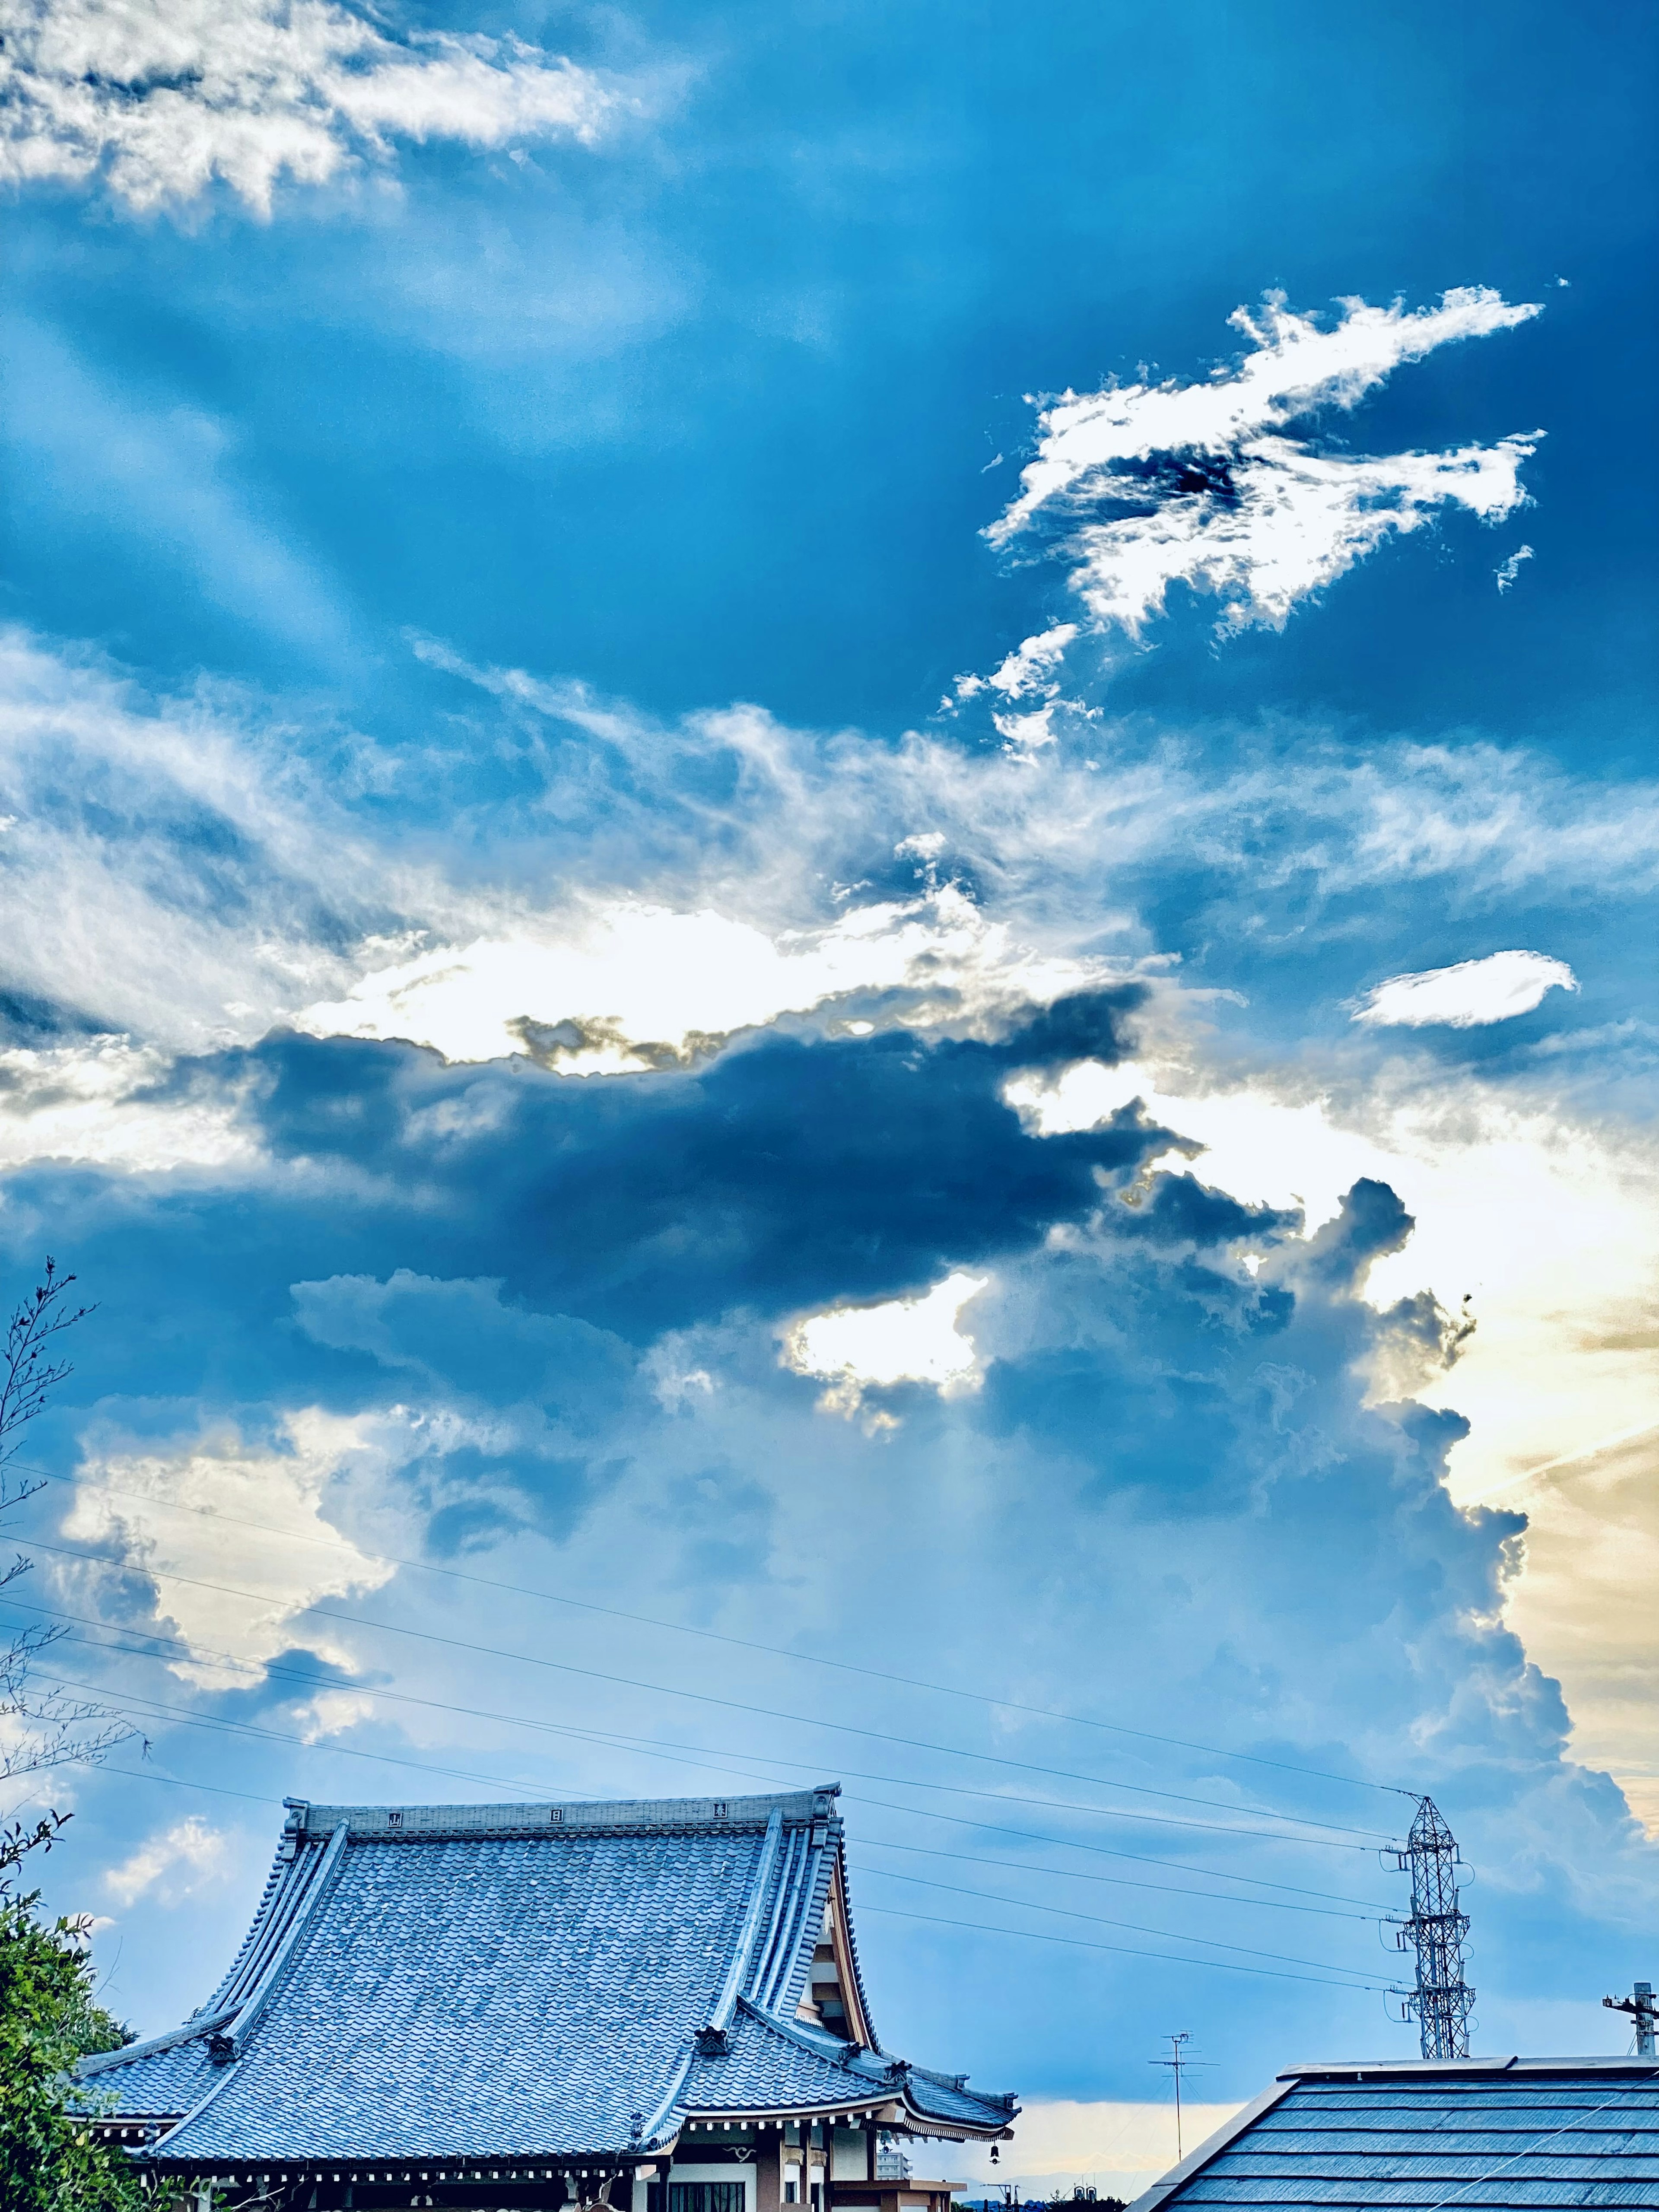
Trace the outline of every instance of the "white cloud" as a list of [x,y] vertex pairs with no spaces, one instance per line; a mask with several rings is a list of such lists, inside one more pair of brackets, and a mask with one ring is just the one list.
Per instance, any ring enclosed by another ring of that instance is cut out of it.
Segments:
[[1024,639],[988,677],[966,675],[957,679],[954,691],[958,699],[967,699],[988,688],[1012,701],[1037,693],[1052,697],[1054,688],[1048,680],[1078,634],[1077,624],[1054,625],[1046,631]]
[[104,1885],[124,1906],[130,1907],[139,1896],[154,1892],[160,1903],[170,1905],[182,1900],[208,1882],[223,1880],[229,1871],[227,1835],[192,1815],[148,1839],[125,1861],[105,1872]]
[[1494,572],[1498,592],[1502,594],[1510,589],[1516,580],[1522,564],[1534,556],[1534,549],[1528,544],[1523,544]]
[[1021,492],[986,533],[994,544],[1007,544],[1048,510],[1063,521],[1073,582],[1096,623],[1137,634],[1178,580],[1221,599],[1223,627],[1283,623],[1296,604],[1341,574],[1392,533],[1411,533],[1449,503],[1497,522],[1524,501],[1518,471],[1540,433],[1443,452],[1360,458],[1325,452],[1284,434],[1290,424],[1326,408],[1352,409],[1397,368],[1446,343],[1511,327],[1540,311],[1536,305],[1511,305],[1485,287],[1449,291],[1437,307],[1410,313],[1349,300],[1329,330],[1271,298],[1256,318],[1241,308],[1231,319],[1255,343],[1238,368],[1197,383],[1135,384],[1083,395],[1069,392],[1041,412],[1039,455],[1023,471]]
[[[419,1423],[400,1412],[343,1418],[308,1407],[284,1416],[281,1446],[250,1444],[233,1432],[149,1449],[111,1441],[86,1449],[64,1534],[75,1540],[121,1552],[134,1566],[158,1575],[156,1607],[193,1649],[256,1662],[274,1657],[286,1647],[302,1607],[327,1598],[379,1589],[396,1570],[364,1553],[324,1516],[325,1488],[341,1477],[375,1486],[389,1468],[405,1462],[421,1449]],[[307,1646],[337,1663],[349,1663],[349,1651],[319,1623],[304,1629]],[[220,1672],[206,1656],[178,1665],[191,1679],[222,1683]],[[258,1540],[251,1546],[245,1520],[261,1524]]]
[[[508,873],[492,884],[447,872],[441,851],[372,842],[349,795],[375,763],[345,762],[237,702],[149,700],[113,672],[0,634],[0,848],[7,871],[9,988],[49,1008],[66,1000],[90,1037],[55,1036],[12,1061],[0,1158],[58,1153],[158,1164],[230,1158],[236,1145],[227,1114],[163,1083],[172,1055],[252,1042],[284,1019],[329,1034],[418,1037],[460,1059],[526,1048],[514,1022],[615,1022],[617,1033],[568,1049],[562,1067],[644,1065],[632,1044],[669,1046],[865,989],[913,993],[923,1021],[949,1013],[975,1021],[1133,972],[1156,952],[1127,902],[1133,875],[1177,853],[1252,915],[1285,883],[1311,880],[1326,897],[1383,885],[1455,883],[1463,896],[1637,890],[1659,878],[1659,794],[1653,786],[1577,781],[1522,750],[1383,745],[1357,759],[1304,737],[1291,780],[1273,756],[1211,781],[1172,749],[1096,774],[1066,744],[1019,760],[908,733],[893,744],[793,729],[750,708],[660,726],[628,707],[510,672],[468,672],[526,720],[547,774],[525,809],[496,826]],[[924,878],[918,896],[857,904],[866,870],[898,853]]]
[[913,1381],[928,1382],[943,1392],[977,1387],[980,1378],[976,1347],[958,1326],[963,1308],[988,1286],[990,1278],[957,1272],[919,1297],[828,1310],[795,1324],[785,1340],[783,1360],[798,1373],[827,1378],[831,1385],[818,1400],[821,1408],[851,1415],[859,1409],[865,1389]]
[[[1022,711],[994,711],[992,721],[1011,757],[1029,759],[1036,751],[1057,742],[1052,718],[1062,687],[1054,676],[1078,634],[1078,625],[1067,623],[1025,639],[988,678],[968,674],[956,680],[954,702],[963,702],[987,690],[998,694],[1006,703],[1036,699],[1042,702]],[[947,696],[941,709],[950,709],[953,700]]]
[[1072,580],[1097,622],[1137,634],[1149,617],[1164,611],[1168,587],[1177,580],[1219,599],[1223,627],[1282,626],[1297,604],[1338,578],[1389,536],[1417,532],[1449,502],[1462,505],[1488,522],[1503,520],[1525,500],[1517,473],[1535,442],[1510,436],[1491,447],[1364,459],[1317,453],[1291,438],[1256,439],[1237,449],[1223,492],[1212,486],[1152,497],[1151,510],[1080,527],[1072,543],[1079,559]]
[[51,1005],[66,1002],[102,1029],[175,1049],[198,1049],[262,1035],[283,1006],[348,981],[353,970],[338,950],[338,924],[350,939],[391,919],[383,899],[422,898],[395,864],[374,856],[337,798],[294,767],[282,732],[252,728],[199,696],[158,707],[116,674],[52,653],[15,630],[0,635],[0,803],[15,823],[1,833],[6,865],[8,988]]
[[1441,969],[1391,977],[1370,990],[1352,1016],[1353,1021],[1375,1026],[1445,1026],[1462,1028],[1495,1024],[1528,1012],[1554,988],[1576,992],[1579,987],[1570,966],[1558,959],[1525,950],[1509,950]]
[[186,1166],[220,1170],[255,1157],[255,1147],[238,1121],[239,1097],[223,1087],[177,1090],[165,1082],[171,1063],[167,1054],[118,1036],[98,1036],[52,1048],[0,1049],[0,1170],[34,1160],[61,1158],[128,1170],[156,1171]]
[[[432,1046],[452,1060],[481,1060],[537,1049],[562,1073],[579,1075],[643,1070],[695,1048],[696,1041],[816,1007],[842,993],[903,988],[924,990],[951,1012],[1021,1006],[1086,982],[1098,971],[1091,963],[1033,958],[957,889],[945,884],[913,901],[854,907],[827,928],[775,934],[717,911],[683,912],[629,902],[574,902],[565,917],[545,916],[538,930],[432,950],[366,975],[343,1000],[312,1005],[296,1020],[313,1034],[401,1038]],[[927,1019],[913,1005],[907,1018]]]
[[432,32],[397,38],[368,17],[328,0],[0,0],[0,179],[14,184],[85,181],[100,174],[112,194],[137,211],[192,201],[222,180],[251,208],[268,216],[277,182],[321,185],[362,159],[387,161],[394,139],[448,139],[481,149],[556,136],[591,143],[617,112],[619,97],[588,71],[519,40]]

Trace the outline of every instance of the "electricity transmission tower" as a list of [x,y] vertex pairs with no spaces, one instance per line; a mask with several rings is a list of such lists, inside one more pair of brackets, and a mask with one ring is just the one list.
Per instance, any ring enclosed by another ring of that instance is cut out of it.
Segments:
[[1471,1923],[1459,1908],[1456,1842],[1431,1799],[1421,1797],[1405,1850],[1396,1854],[1401,1869],[1412,1874],[1412,1916],[1398,1927],[1396,1940],[1403,1951],[1409,1942],[1416,1954],[1416,1987],[1406,1996],[1406,2012],[1419,2023],[1421,2055],[1426,2059],[1467,2058],[1469,2055],[1469,2020],[1475,1992],[1464,1980],[1463,1942]]

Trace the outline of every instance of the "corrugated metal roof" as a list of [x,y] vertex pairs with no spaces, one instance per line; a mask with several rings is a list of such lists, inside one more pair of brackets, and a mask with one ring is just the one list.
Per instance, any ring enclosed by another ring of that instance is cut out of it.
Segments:
[[1344,2208],[1344,2212],[1511,2208],[1516,2212],[1565,2212],[1566,2208],[1629,2207],[1659,2212],[1659,2065],[1650,2062],[1513,2061],[1367,2069],[1309,2069],[1293,2074],[1138,2201],[1133,2212],[1178,2212],[1200,2206]]
[[173,2034],[83,2063],[87,2096],[112,2117],[176,2118],[150,2154],[202,2169],[248,2160],[527,2160],[642,2154],[694,2112],[849,2109],[889,2097],[974,2131],[997,2131],[1011,2119],[1014,2103],[918,2075],[915,2095],[902,2065],[787,2018],[805,1983],[842,1838],[832,1789],[775,1798],[661,1801],[582,1808],[580,1820],[553,1807],[295,1808],[249,1936],[208,2005]]

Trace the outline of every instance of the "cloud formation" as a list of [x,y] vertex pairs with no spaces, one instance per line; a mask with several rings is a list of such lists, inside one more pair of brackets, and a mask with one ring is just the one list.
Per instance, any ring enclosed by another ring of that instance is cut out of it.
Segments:
[[1563,961],[1526,950],[1508,950],[1440,969],[1389,977],[1368,993],[1351,1017],[1357,1023],[1376,1026],[1441,1026],[1464,1028],[1496,1024],[1533,1011],[1552,988],[1576,992],[1579,987],[1571,969]]
[[319,186],[360,161],[387,162],[395,140],[447,140],[480,149],[556,137],[592,144],[619,110],[619,96],[589,71],[518,40],[432,32],[398,34],[332,0],[15,0],[0,3],[0,182],[80,184],[100,177],[113,197],[136,213],[186,204],[222,182],[256,213],[269,216],[278,182]]
[[680,912],[631,901],[576,902],[564,916],[547,916],[544,932],[431,950],[362,978],[344,1001],[316,1004],[300,1012],[295,1025],[314,1035],[398,1037],[430,1045],[451,1060],[487,1060],[520,1053],[573,1076],[639,1071],[689,1061],[731,1033],[855,994],[905,994],[908,1020],[926,1020],[925,1006],[955,1015],[1010,1013],[1100,978],[1099,964],[1036,958],[953,885],[939,885],[915,900],[859,902],[823,930],[773,933],[715,911]]
[[[218,1166],[137,1175],[120,1161],[33,1164],[10,1181],[12,1249],[46,1223],[89,1284],[123,1286],[123,1324],[100,1342],[93,1404],[65,1409],[83,1445],[82,1534],[151,1569],[155,1584],[52,1568],[65,1609],[185,1637],[194,1657],[108,1660],[136,1689],[277,1731],[289,1787],[401,1795],[448,1786],[346,1759],[414,1756],[515,1787],[642,1792],[808,1759],[970,1790],[995,1780],[921,1750],[909,1761],[588,1678],[568,1701],[468,1642],[756,1703],[751,1664],[641,1663],[649,1626],[557,1634],[532,1599],[428,1579],[362,1601],[391,1553],[538,1586],[836,1653],[876,1635],[884,1664],[945,1680],[986,1681],[986,1593],[1018,1627],[1021,1698],[1070,1711],[1098,1684],[1102,1714],[1206,1743],[1218,1709],[1249,1748],[1428,1786],[1455,1775],[1485,1873],[1525,1854],[1552,1899],[1632,1852],[1616,1793],[1563,1756],[1567,1717],[1501,1619],[1519,1518],[1460,1516],[1444,1488],[1464,1336],[1454,1288],[1406,1244],[1415,1196],[1333,1156],[1326,1222],[1304,1235],[1310,1146],[1287,1129],[1272,1193],[1241,1182],[1195,1109],[1163,1120],[1139,1054],[1184,1018],[1155,963],[1052,997],[1054,976],[1146,940],[1123,916],[1142,867],[1170,880],[1171,856],[1262,897],[1264,833],[1333,885],[1603,877],[1606,794],[1559,787],[1482,753],[1305,757],[1291,820],[1281,767],[1247,761],[1224,788],[1161,759],[1101,777],[1054,745],[1033,760],[790,730],[750,708],[662,726],[623,705],[493,678],[536,741],[531,795],[480,806],[510,859],[486,885],[469,877],[467,794],[419,866],[301,761],[108,696],[52,709],[122,807],[23,821],[19,880],[101,886],[87,927],[107,934],[123,1004],[168,1034],[151,1092],[221,1102],[244,1152]],[[744,1031],[572,1082],[550,1028],[574,975],[586,1006],[629,1014],[642,1041],[741,1013]],[[1092,2033],[1101,2009],[1153,2002],[1133,1961],[1109,1981],[1035,1978],[998,2015],[1009,2063],[1059,2003]],[[210,944],[216,966],[167,999],[118,939],[129,908],[157,943]],[[267,1033],[284,981],[301,1004],[375,1008],[386,1036]],[[1202,1841],[1233,1873],[1294,1883],[1306,1870],[1252,1837]],[[385,1703],[390,1690],[594,1732],[582,1741]],[[983,1809],[954,1794],[885,1815],[905,1844],[963,1842],[921,1821]],[[1042,1102],[1082,1069],[1113,1080],[1067,1127]],[[437,1647],[301,1611],[325,1603],[457,1639]],[[448,958],[528,944],[483,992],[485,959],[434,998]],[[744,948],[723,1009],[698,971],[698,947]],[[897,1716],[886,1683],[871,1727],[936,1741],[939,1715]],[[1006,1941],[960,1932],[975,1974],[1006,1973]],[[33,961],[61,915],[21,902],[19,942]],[[163,1581],[171,1571],[266,1593],[255,1607]],[[893,981],[857,966],[918,929]],[[1054,1764],[1107,1771],[1094,1741],[1054,1747]],[[966,1717],[974,1753],[1027,1751]],[[47,725],[20,713],[19,781]],[[1195,1755],[1194,1790],[1247,1794]],[[786,1011],[832,986],[834,1019]],[[1097,1845],[1110,1809],[1079,1814],[1075,1833]],[[322,896],[350,854],[350,908]],[[1109,1771],[1175,1788],[1167,1765]],[[1365,2033],[1334,2010],[1331,2046]],[[109,1049],[61,1030],[50,1051]],[[1165,1840],[1124,1823],[1124,1850]]]
[[821,1407],[851,1414],[857,1410],[866,1386],[890,1386],[906,1381],[922,1382],[945,1391],[972,1386],[979,1380],[975,1346],[960,1328],[961,1310],[987,1286],[990,1278],[957,1271],[920,1297],[884,1302],[872,1306],[837,1308],[805,1318],[788,1332],[783,1350],[787,1364],[799,1373],[829,1379],[830,1385],[818,1401]]
[[167,1904],[179,1902],[208,1881],[223,1880],[231,1870],[226,1836],[196,1816],[189,1816],[142,1844],[125,1861],[107,1869],[104,1878],[106,1887],[124,1907],[130,1907],[140,1895],[154,1893]]
[[1041,521],[1052,526],[1094,624],[1138,635],[1177,580],[1219,599],[1221,629],[1283,625],[1296,605],[1343,574],[1392,534],[1413,533],[1449,504],[1496,523],[1524,502],[1518,471],[1541,432],[1433,453],[1356,458],[1287,434],[1291,427],[1330,409],[1352,410],[1397,368],[1448,343],[1514,327],[1540,311],[1535,304],[1510,305],[1486,287],[1448,291],[1437,307],[1411,312],[1346,300],[1335,325],[1326,330],[1271,295],[1257,315],[1240,308],[1231,319],[1254,343],[1237,368],[1195,383],[1136,384],[1062,396],[1041,411],[1038,456],[1023,470],[1021,491],[985,535],[1004,547]]
[[[324,1596],[376,1589],[390,1579],[392,1569],[366,1555],[325,1519],[325,1489],[337,1477],[410,1459],[416,1453],[408,1420],[344,1421],[312,1407],[286,1414],[270,1440],[248,1441],[234,1432],[156,1441],[150,1449],[107,1437],[88,1451],[64,1531],[71,1539],[161,1575],[155,1609],[195,1650],[256,1661],[271,1658],[288,1645],[295,1613]],[[237,1520],[260,1521],[265,1531],[252,1558]],[[179,1663],[198,1679],[212,1680],[211,1660]],[[349,1656],[336,1641],[318,1641],[315,1648],[333,1660]]]

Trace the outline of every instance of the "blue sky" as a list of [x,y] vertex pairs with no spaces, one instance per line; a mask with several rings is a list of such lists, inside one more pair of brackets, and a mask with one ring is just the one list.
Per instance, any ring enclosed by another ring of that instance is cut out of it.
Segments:
[[1194,2029],[1223,2103],[1281,2059],[1407,2049],[1372,1921],[1404,1893],[1375,1853],[1431,1790],[1474,1866],[1481,2049],[1617,2048],[1602,1991],[1650,1969],[1659,1763],[1651,1708],[1654,927],[1652,296],[1651,32],[1626,9],[829,9],[273,10],[247,0],[132,19],[68,0],[11,24],[4,600],[4,1253],[18,1284],[50,1249],[100,1304],[32,1458],[58,1478],[26,1510],[34,1600],[74,1630],[51,1664],[141,1718],[154,1749],[52,1784],[77,1817],[52,1863],[53,1897],[95,1913],[112,2002],[151,2029],[197,2002],[248,1911],[283,1795],[386,1800],[844,1778],[878,2021],[896,2047],[1081,2112],[1031,2135],[1033,2171],[1134,2171],[1160,2036]]

